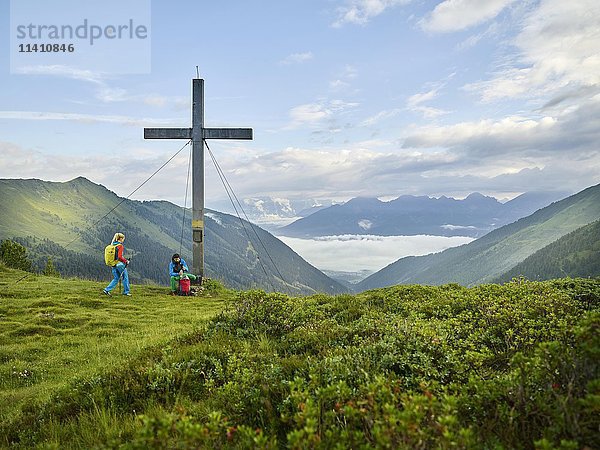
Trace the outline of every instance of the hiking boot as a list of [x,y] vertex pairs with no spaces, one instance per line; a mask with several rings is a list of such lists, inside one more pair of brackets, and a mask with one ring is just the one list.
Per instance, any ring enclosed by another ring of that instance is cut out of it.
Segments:
[[132,294],[130,293],[125,293],[121,295],[128,296],[132,296]]
[[171,291],[170,294],[172,296],[176,296],[177,294],[177,292],[175,291]]
[[108,291],[104,290],[102,291],[104,295],[111,296],[111,293]]

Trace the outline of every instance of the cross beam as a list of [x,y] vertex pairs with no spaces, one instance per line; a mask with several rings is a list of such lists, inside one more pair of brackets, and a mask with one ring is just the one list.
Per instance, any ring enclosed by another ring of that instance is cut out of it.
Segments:
[[240,139],[249,140],[253,139],[253,130],[249,128],[204,128],[204,79],[192,79],[192,128],[144,128],[144,139],[192,139],[192,227],[193,249],[192,273],[199,275],[198,279],[200,283],[204,277],[204,139]]
[[[239,139],[250,140],[253,138],[252,129],[234,128],[203,128],[203,132],[202,134],[204,139]],[[144,128],[144,139],[192,139],[192,128]]]

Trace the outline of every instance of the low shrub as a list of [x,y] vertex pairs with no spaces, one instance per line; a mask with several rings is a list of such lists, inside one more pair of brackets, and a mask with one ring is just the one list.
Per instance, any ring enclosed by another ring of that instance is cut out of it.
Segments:
[[[120,439],[114,429],[98,447],[151,448],[466,448],[600,448],[598,433],[600,410],[600,315],[597,298],[600,280],[557,280],[539,283],[519,281],[502,286],[488,285],[467,289],[454,284],[440,287],[398,286],[353,296],[316,296],[300,299],[258,291],[238,292],[225,311],[208,322],[200,330],[152,352],[118,370],[76,382],[43,405],[30,405],[12,425],[10,439],[22,445],[48,442],[44,424],[61,422],[72,427],[99,407],[120,419],[128,431]],[[59,443],[69,447],[71,436]]]

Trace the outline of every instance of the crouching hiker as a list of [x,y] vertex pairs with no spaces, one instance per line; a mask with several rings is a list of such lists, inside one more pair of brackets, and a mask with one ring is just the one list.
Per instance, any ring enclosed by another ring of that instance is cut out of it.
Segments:
[[105,263],[112,268],[113,279],[103,291],[104,295],[111,295],[111,292],[122,278],[123,284],[123,295],[130,296],[130,287],[127,269],[129,262],[123,255],[124,251],[124,244],[125,235],[122,233],[115,233],[111,243],[105,249]]
[[194,282],[197,278],[194,274],[188,273],[189,269],[185,261],[179,254],[175,253],[172,257],[171,261],[169,265],[170,283],[171,295],[176,295],[178,290],[179,281],[183,278],[188,278]]

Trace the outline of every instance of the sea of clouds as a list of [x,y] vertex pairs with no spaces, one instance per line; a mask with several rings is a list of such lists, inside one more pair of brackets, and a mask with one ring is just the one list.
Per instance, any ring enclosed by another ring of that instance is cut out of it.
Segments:
[[469,243],[474,238],[459,236],[450,237],[425,235],[407,236],[344,235],[307,239],[279,236],[277,237],[290,247],[303,258],[311,264],[321,270],[342,271],[353,272],[363,270],[377,271],[402,257],[423,255],[438,252],[453,247]]

